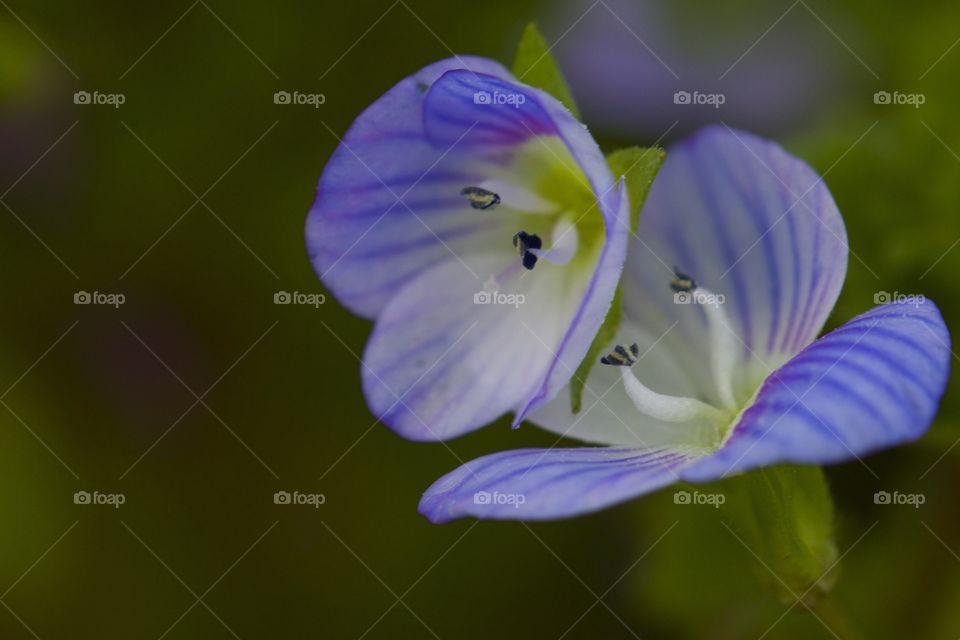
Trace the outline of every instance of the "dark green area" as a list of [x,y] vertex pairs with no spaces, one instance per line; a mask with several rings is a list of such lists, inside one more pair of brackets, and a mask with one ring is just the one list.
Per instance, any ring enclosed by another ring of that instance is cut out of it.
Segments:
[[[555,438],[528,425],[511,432],[508,420],[447,444],[418,444],[399,439],[368,414],[360,389],[358,359],[371,326],[329,299],[321,308],[274,305],[276,291],[325,292],[305,259],[303,224],[323,165],[357,114],[402,77],[455,51],[510,61],[525,25],[536,20],[550,43],[556,42],[591,3],[561,18],[554,2],[298,2],[42,3],[8,0],[0,8],[0,263],[3,268],[0,331],[0,570],[0,638],[160,638],[210,638],[245,638],[358,638],[378,621],[365,638],[449,637],[626,638],[736,638],[773,638],[833,638],[823,625],[855,628],[860,638],[960,638],[960,522],[955,513],[960,461],[957,384],[952,380],[937,422],[923,441],[826,470],[836,504],[839,568],[829,607],[812,616],[801,604],[789,610],[755,576],[765,570],[715,509],[673,504],[674,488],[576,521],[537,524],[464,522],[434,527],[415,512],[419,494],[435,479],[464,461],[498,449],[553,445]],[[841,90],[823,90],[804,119],[765,132],[820,170],[844,214],[853,253],[847,283],[830,323],[833,327],[872,306],[877,291],[921,293],[935,300],[958,336],[960,249],[960,84],[960,6],[952,2],[887,3],[805,1],[764,37],[774,43],[794,20],[823,38],[795,44],[797,59],[821,52],[842,75]],[[709,51],[701,32],[731,37],[743,52],[793,4],[745,1],[705,11],[703,2],[657,3],[688,51]],[[571,91],[606,149],[671,143],[684,124],[661,140],[621,135],[593,121],[573,82]],[[918,109],[873,104],[874,91],[923,92],[927,101]],[[327,502],[318,509],[273,504],[276,491],[323,492]],[[73,305],[76,291],[123,292],[122,308]],[[73,494],[82,490],[126,495],[121,508],[74,505]],[[923,507],[874,505],[878,490],[924,494]],[[123,106],[73,104],[75,91],[124,94]],[[321,106],[274,104],[277,91],[325,94]],[[740,29],[744,16],[764,15],[756,29]],[[749,116],[729,124],[752,129]]]

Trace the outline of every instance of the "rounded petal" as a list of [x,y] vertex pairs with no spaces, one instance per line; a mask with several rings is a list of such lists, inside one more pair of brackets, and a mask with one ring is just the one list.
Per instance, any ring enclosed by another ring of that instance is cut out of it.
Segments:
[[425,110],[425,128],[429,137],[437,144],[449,144],[456,141],[478,148],[495,149],[499,146],[518,144],[528,140],[558,135],[589,182],[604,222],[605,242],[580,306],[564,337],[555,347],[556,355],[540,385],[519,410],[514,421],[516,426],[532,411],[554,398],[569,381],[588,351],[610,308],[624,265],[630,231],[630,203],[623,181],[616,182],[600,149],[584,126],[556,99],[542,91],[488,75],[456,70],[447,73],[430,89]]
[[887,304],[870,310],[810,345],[788,363],[769,376],[760,389],[754,403],[744,412],[722,449],[695,464],[681,474],[689,481],[704,481],[778,462],[831,463],[857,458],[878,450],[916,440],[925,432],[934,417],[949,374],[950,336],[939,312],[933,302],[917,299],[914,304]]
[[815,171],[774,143],[743,132],[716,126],[704,129],[670,149],[648,197],[640,222],[639,237],[631,246],[624,292],[625,312],[657,335],[678,320],[679,324],[665,340],[689,372],[699,372],[698,381],[705,395],[713,390],[702,362],[708,352],[708,333],[705,316],[690,305],[676,305],[669,285],[675,267],[712,293],[724,296],[724,307],[734,330],[743,343],[740,355],[746,376],[756,376],[759,360],[777,367],[815,339],[838,297],[846,271],[848,250],[844,224],[830,193]]
[[321,280],[343,304],[359,315],[374,318],[396,290],[420,271],[481,240],[483,233],[496,234],[489,218],[480,220],[460,195],[461,188],[477,180],[468,151],[453,145],[439,147],[426,140],[423,129],[423,103],[429,87],[447,70],[464,67],[497,77],[511,77],[508,71],[494,61],[473,57],[452,58],[430,65],[400,82],[365,110],[352,125],[329,160],[320,179],[316,199],[307,219],[306,238],[310,259]]
[[669,485],[678,479],[677,469],[688,463],[688,459],[680,454],[652,451],[600,447],[592,448],[527,449],[495,453],[469,462],[435,482],[425,493],[419,505],[419,512],[436,524],[467,516],[485,519],[518,520],[541,520],[562,518],[589,513]]
[[[438,80],[433,66],[428,78],[422,74],[397,88],[408,111],[396,126],[390,116],[398,101],[390,93],[358,120],[325,172],[308,231],[315,265],[323,269],[323,281],[353,310],[378,319],[364,359],[364,387],[370,408],[398,433],[419,440],[455,437],[513,410],[522,414],[553,396],[565,385],[586,353],[611,304],[626,256],[629,204],[623,184],[618,187],[597,144],[562,104],[543,92],[512,82],[506,72],[488,73],[478,68],[447,70]],[[472,297],[518,259],[510,251],[510,239],[518,230],[518,216],[485,214],[472,208],[460,194],[461,187],[479,183],[493,163],[509,170],[512,155],[522,142],[535,152],[557,156],[594,196],[594,207],[573,215],[593,215],[604,220],[604,237],[584,244],[571,265],[545,265],[523,278],[515,291],[530,301],[519,310],[496,304],[477,308]],[[489,90],[493,96],[510,92],[518,108],[475,99],[475,93]],[[386,171],[395,171],[397,185],[383,179]]]
[[[465,70],[450,70],[434,83],[427,95],[424,111],[424,130],[436,146],[448,146],[458,141],[474,148],[513,146],[533,139],[559,136],[579,168],[586,177],[598,199],[601,212],[608,223],[618,214],[617,182],[611,171],[601,150],[585,126],[573,116],[565,106],[546,92],[521,84],[510,78]],[[499,95],[512,102],[492,103],[477,96],[487,96],[494,102]]]
[[555,345],[559,344],[580,302],[579,292],[587,285],[562,270],[546,265],[526,277],[515,278],[513,288],[494,294],[484,289],[484,279],[506,264],[501,256],[473,256],[464,263],[450,260],[428,270],[397,292],[378,319],[364,355],[363,384],[368,404],[375,415],[400,435],[415,440],[448,439],[487,424],[524,402],[555,358]]

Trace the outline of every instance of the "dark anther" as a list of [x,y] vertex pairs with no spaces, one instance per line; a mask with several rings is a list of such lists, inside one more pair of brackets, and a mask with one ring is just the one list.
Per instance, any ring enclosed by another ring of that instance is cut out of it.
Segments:
[[675,293],[690,292],[697,288],[697,284],[691,277],[684,274],[676,267],[674,267],[674,273],[675,277],[670,281],[670,287]]
[[601,358],[601,363],[605,365],[618,366],[631,366],[636,363],[639,353],[639,346],[635,343],[629,346],[629,351],[621,345],[616,345],[613,352]]
[[542,248],[542,240],[535,234],[530,234],[524,231],[520,231],[513,236],[513,245],[518,252],[522,259],[523,266],[528,270],[532,270],[537,262],[538,256],[530,250],[538,250]]
[[462,189],[460,193],[467,198],[472,208],[480,210],[484,210],[492,208],[499,204],[501,200],[498,194],[488,190],[478,187],[469,186]]

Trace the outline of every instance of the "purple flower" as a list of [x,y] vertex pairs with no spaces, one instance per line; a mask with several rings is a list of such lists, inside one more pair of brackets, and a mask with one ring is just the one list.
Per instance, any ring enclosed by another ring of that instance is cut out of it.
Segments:
[[552,519],[586,513],[644,494],[677,481],[700,483],[780,462],[815,464],[840,462],[918,439],[930,425],[947,382],[950,337],[936,305],[920,296],[876,307],[816,340],[839,294],[846,271],[848,250],[843,222],[829,191],[811,168],[770,141],[715,126],[702,130],[670,151],[643,210],[637,242],[632,242],[624,279],[623,322],[603,366],[594,367],[587,381],[582,413],[572,414],[562,395],[529,417],[545,429],[603,447],[532,449],[501,452],[472,461],[437,481],[424,495],[419,511],[436,523],[466,516],[506,519]]
[[324,169],[306,230],[309,255],[323,282],[347,308],[376,322],[363,356],[363,389],[372,412],[399,434],[414,440],[447,439],[477,428],[512,410],[517,421],[556,396],[585,356],[610,307],[624,265],[629,233],[629,200],[590,134],[558,100],[518,81],[498,63],[476,57],[436,62],[399,83],[359,115]]

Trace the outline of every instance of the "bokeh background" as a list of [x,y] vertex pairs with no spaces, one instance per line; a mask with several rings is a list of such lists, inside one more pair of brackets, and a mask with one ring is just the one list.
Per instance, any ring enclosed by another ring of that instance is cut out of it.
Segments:
[[[276,292],[325,293],[306,261],[302,229],[317,179],[339,136],[363,108],[405,75],[454,51],[509,60],[524,24],[537,21],[567,73],[586,120],[607,150],[623,144],[667,144],[704,123],[720,121],[774,137],[823,173],[846,219],[852,251],[848,281],[830,324],[835,325],[872,306],[878,292],[919,293],[935,300],[958,336],[960,249],[960,44],[960,6],[955,2],[867,3],[850,0],[738,0],[726,3],[583,0],[539,3],[529,0],[234,3],[216,0],[151,3],[1,0],[0,7],[0,561],[0,637],[8,638],[690,638],[960,638],[960,527],[955,494],[960,468],[957,384],[952,381],[936,424],[918,444],[827,470],[837,504],[840,565],[833,599],[854,632],[843,631],[769,595],[756,578],[764,569],[711,508],[674,505],[672,489],[586,518],[546,524],[460,522],[434,527],[415,512],[419,495],[437,476],[482,453],[554,441],[531,426],[512,432],[506,421],[444,445],[407,443],[376,422],[360,395],[358,355],[371,328],[329,299],[320,307],[273,304]],[[674,104],[680,90],[724,93],[721,108]],[[878,490],[923,494],[922,507],[874,505]],[[273,504],[280,490],[324,494],[320,507]],[[322,106],[274,104],[276,91],[324,94]],[[122,307],[74,304],[79,291],[124,295]],[[77,491],[123,494],[121,506],[74,504]],[[74,103],[77,91],[123,95],[123,105]],[[920,106],[875,103],[876,91],[924,96]]]

